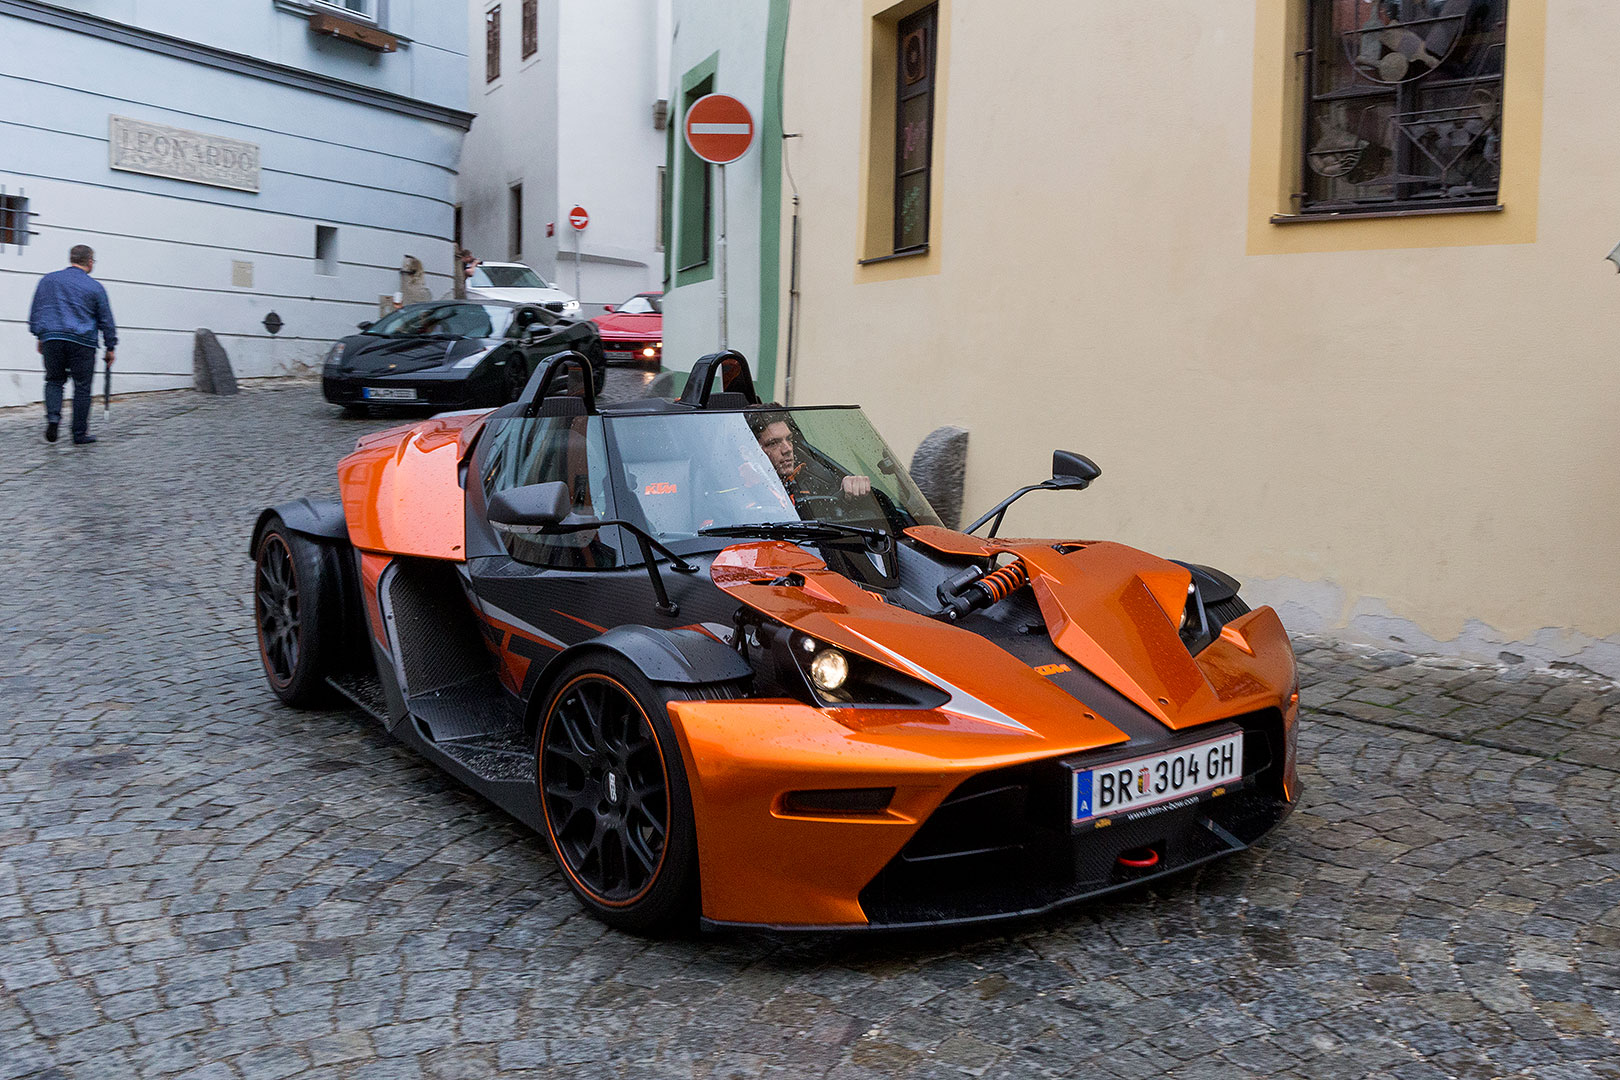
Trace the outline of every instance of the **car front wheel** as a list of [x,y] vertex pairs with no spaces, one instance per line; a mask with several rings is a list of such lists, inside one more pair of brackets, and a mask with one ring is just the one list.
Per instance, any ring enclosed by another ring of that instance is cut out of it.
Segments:
[[698,905],[697,841],[688,782],[666,706],[670,700],[737,695],[724,687],[674,687],[655,685],[621,657],[607,653],[576,659],[559,677],[541,712],[536,742],[537,782],[549,841],[572,890],[592,913],[611,926],[651,936],[686,929],[694,921]]

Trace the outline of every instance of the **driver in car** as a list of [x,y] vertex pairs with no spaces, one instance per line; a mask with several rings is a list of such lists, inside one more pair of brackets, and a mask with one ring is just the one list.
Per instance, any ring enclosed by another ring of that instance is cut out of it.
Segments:
[[870,494],[872,487],[869,477],[863,475],[841,474],[813,458],[798,460],[794,439],[795,432],[785,413],[772,411],[749,416],[749,423],[759,443],[789,495],[797,505],[805,497],[834,497],[854,498]]

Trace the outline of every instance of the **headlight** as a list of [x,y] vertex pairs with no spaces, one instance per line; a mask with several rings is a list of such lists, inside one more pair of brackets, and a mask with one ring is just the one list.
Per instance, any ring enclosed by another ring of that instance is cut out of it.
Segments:
[[810,665],[811,677],[816,686],[823,691],[836,691],[843,687],[849,676],[849,665],[847,657],[838,649],[829,647],[821,650],[812,658]]
[[581,309],[581,303],[577,299],[564,302],[563,310],[564,314],[573,315],[577,315]]
[[339,363],[345,351],[345,343],[340,341],[331,346],[323,362],[323,366],[333,366]]
[[774,658],[774,681],[789,693],[808,694],[812,703],[821,707],[863,706],[901,708],[937,708],[949,701],[949,695],[930,683],[775,623],[761,624],[755,637]]
[[650,359],[655,358],[657,355],[659,346],[646,346],[642,351],[643,358]]
[[452,369],[468,369],[477,366],[493,349],[484,349],[462,358],[451,365]]

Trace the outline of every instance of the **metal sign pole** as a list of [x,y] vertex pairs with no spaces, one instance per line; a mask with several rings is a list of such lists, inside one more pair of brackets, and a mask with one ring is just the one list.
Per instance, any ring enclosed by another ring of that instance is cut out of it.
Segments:
[[574,232],[576,239],[575,278],[575,299],[581,303],[581,317],[583,317],[583,301],[581,293],[581,249],[583,229],[575,228]]
[[722,351],[728,349],[727,276],[726,239],[726,203],[725,166],[721,164],[716,166],[719,173],[719,224],[717,250],[719,270],[718,302],[719,314],[719,347]]

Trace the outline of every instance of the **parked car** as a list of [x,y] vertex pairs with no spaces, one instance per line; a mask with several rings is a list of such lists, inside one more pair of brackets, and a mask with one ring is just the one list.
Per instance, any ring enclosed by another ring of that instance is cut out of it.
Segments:
[[467,282],[466,295],[468,299],[486,299],[539,304],[557,303],[562,305],[562,313],[574,317],[580,316],[581,306],[577,298],[543,278],[527,265],[520,263],[484,263],[477,264]]
[[607,314],[594,317],[603,341],[604,355],[608,363],[621,362],[652,364],[661,363],[662,339],[661,291],[638,293],[616,307],[610,306]]
[[1052,478],[1012,494],[964,531],[947,530],[859,408],[761,406],[739,353],[700,359],[680,397],[599,405],[577,354],[553,357],[513,403],[492,412],[460,412],[368,435],[337,466],[341,502],[300,499],[263,510],[253,527],[254,609],[263,668],[273,693],[300,706],[339,690],[417,752],[548,839],[567,884],[598,919],[639,933],[702,924],[847,929],[951,924],[1030,914],[1139,885],[1247,849],[1285,818],[1297,801],[1298,673],[1288,637],[1271,607],[1248,608],[1231,576],[1106,541],[997,538],[1006,507],[1028,490],[1081,491],[1101,474],[1084,456],[1056,451]]
[[[600,361],[601,343],[595,325],[540,305],[485,301],[437,301],[408,305],[374,322],[359,323],[360,332],[334,343],[323,364],[322,387],[325,400],[359,413],[374,405],[429,406],[436,410],[499,406],[515,399],[541,362],[560,351],[575,350]],[[599,369],[596,389],[602,387]]]

